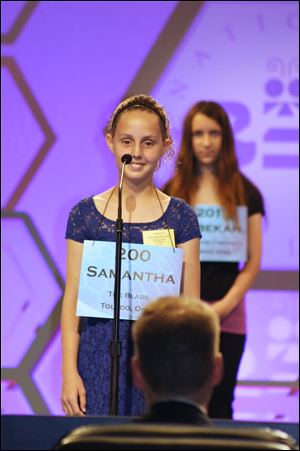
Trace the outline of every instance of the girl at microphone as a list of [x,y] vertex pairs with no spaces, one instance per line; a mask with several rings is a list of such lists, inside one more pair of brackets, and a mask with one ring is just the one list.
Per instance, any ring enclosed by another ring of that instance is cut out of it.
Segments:
[[[148,231],[153,232],[168,229],[169,234],[174,232],[175,246],[183,249],[183,269],[181,285],[181,293],[199,298],[200,286],[199,242],[201,235],[197,218],[192,208],[183,201],[165,194],[156,188],[153,183],[154,172],[159,166],[164,155],[172,153],[172,139],[170,134],[169,123],[165,110],[155,99],[145,95],[135,95],[120,103],[113,113],[105,131],[106,142],[115,159],[120,173],[125,164],[122,195],[123,229],[123,243],[144,244],[144,232]],[[115,223],[118,213],[118,187],[114,186],[102,193],[82,200],[72,208],[69,216],[66,233],[67,245],[67,265],[66,286],[63,301],[61,321],[63,360],[62,358],[62,408],[67,415],[108,415],[110,396],[110,374],[111,368],[109,345],[112,339],[112,319],[77,317],[76,312],[83,247],[84,240],[107,241],[115,241],[116,234]],[[119,366],[119,382],[118,415],[140,415],[144,413],[145,402],[143,393],[134,387],[131,379],[130,362],[132,354],[131,331],[132,321],[122,319],[119,323],[119,339],[121,343],[121,352]]]

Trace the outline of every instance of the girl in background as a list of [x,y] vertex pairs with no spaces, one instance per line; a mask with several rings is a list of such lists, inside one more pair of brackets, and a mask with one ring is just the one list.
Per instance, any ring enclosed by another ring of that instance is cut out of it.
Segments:
[[[215,418],[233,418],[233,403],[238,371],[245,345],[246,336],[245,307],[245,295],[252,285],[260,268],[262,245],[262,216],[264,212],[263,199],[257,187],[240,172],[236,156],[233,133],[227,113],[218,103],[210,101],[201,101],[193,106],[186,115],[184,122],[182,140],[178,156],[175,174],[162,190],[166,193],[183,199],[204,216],[209,210],[224,217],[223,225],[236,230],[244,228],[247,252],[243,268],[239,270],[239,259],[234,257],[234,252],[225,256],[216,254],[215,261],[209,257],[206,262],[200,253],[201,267],[201,299],[210,303],[220,318],[221,324],[221,338],[220,347],[224,361],[224,376],[222,381],[214,390],[209,407],[209,416]],[[239,213],[240,207],[246,207],[247,214],[243,225]],[[211,255],[215,251],[208,246],[207,255]],[[209,234],[202,230],[204,243]],[[218,225],[211,220],[212,229]],[[197,217],[201,223],[201,216]]]

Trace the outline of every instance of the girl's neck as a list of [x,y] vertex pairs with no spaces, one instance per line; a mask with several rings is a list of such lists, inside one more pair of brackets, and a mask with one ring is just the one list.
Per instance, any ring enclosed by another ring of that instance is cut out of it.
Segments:
[[152,182],[150,183],[144,184],[140,184],[136,185],[132,183],[128,183],[125,179],[123,183],[122,194],[125,196],[137,196],[135,195],[146,197],[152,196],[155,192],[155,188]]
[[199,165],[199,174],[203,175],[207,174],[216,175],[217,173],[217,165],[215,162],[214,164],[206,165]]
[[209,170],[208,171],[206,167],[205,170],[201,170],[200,175],[199,173],[197,188],[191,200],[192,205],[204,204],[211,205],[218,205],[221,201],[219,191],[219,184],[217,176],[215,171]]
[[[166,195],[157,190],[153,185],[146,187],[138,192],[125,185],[125,190],[122,191],[122,206],[123,222],[136,223],[151,222],[161,218],[164,212],[167,208],[170,200],[169,196]],[[116,186],[101,195],[96,196],[96,205],[101,214],[111,220],[115,220],[117,214],[118,200],[118,186]]]
[[201,167],[199,173],[199,181],[202,185],[203,183],[207,184],[209,183],[213,184],[216,184],[218,180],[217,174],[216,167],[208,166],[210,167]]

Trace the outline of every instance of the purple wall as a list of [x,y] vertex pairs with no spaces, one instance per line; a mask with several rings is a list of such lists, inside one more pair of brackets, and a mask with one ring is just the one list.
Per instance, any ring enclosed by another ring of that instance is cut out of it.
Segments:
[[[242,169],[260,188],[265,198],[267,219],[265,223],[263,265],[259,280],[247,299],[249,338],[239,377],[242,382],[293,386],[298,376],[298,295],[296,279],[298,268],[298,122],[299,118],[298,1],[255,2],[205,2],[202,8],[201,2],[151,1],[131,2],[127,1],[29,2],[1,2],[2,40],[2,201],[2,349],[2,413],[45,413],[60,414],[60,360],[59,311],[65,273],[65,227],[70,208],[80,199],[107,189],[117,180],[115,165],[105,145],[102,131],[111,111],[127,92],[149,92],[165,105],[170,115],[176,144],[180,142],[180,129],[183,117],[191,105],[202,98],[221,102],[230,115],[236,135],[239,159]],[[165,163],[156,177],[159,186],[171,175],[175,163]]]

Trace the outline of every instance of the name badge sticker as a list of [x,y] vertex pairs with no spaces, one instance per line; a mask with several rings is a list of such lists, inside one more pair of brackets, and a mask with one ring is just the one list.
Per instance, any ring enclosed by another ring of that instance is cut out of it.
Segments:
[[146,245],[163,246],[175,248],[175,238],[174,229],[160,229],[158,230],[154,230],[144,231],[142,232],[143,236],[143,243]]
[[214,205],[205,205],[201,204],[194,207],[197,215],[202,235],[200,249],[200,261],[230,262],[245,262],[247,259],[248,237],[248,232],[247,228],[248,222],[248,209],[244,206],[239,206],[237,210],[239,222],[239,228],[232,219],[228,221],[224,216],[223,210],[220,206]]

